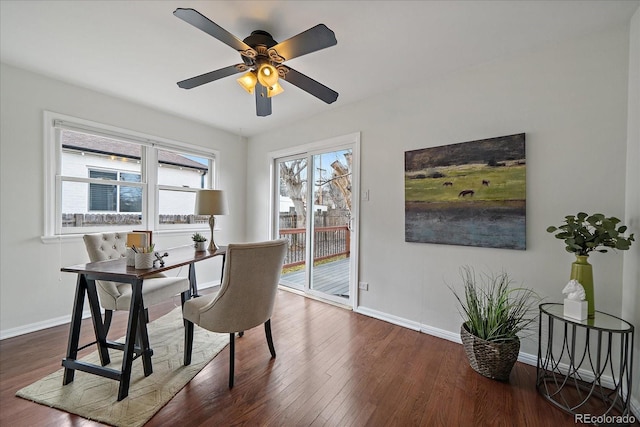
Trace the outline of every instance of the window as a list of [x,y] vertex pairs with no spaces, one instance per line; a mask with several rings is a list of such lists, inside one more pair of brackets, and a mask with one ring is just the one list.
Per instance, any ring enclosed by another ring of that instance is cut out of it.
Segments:
[[[203,157],[181,152],[159,149],[157,153],[158,187],[158,212],[160,225],[164,227],[173,224],[184,224],[189,222],[193,216],[193,210],[195,206],[196,192],[198,188],[208,188],[206,184],[208,176],[209,159]],[[184,206],[190,206],[192,211],[185,214]],[[208,217],[203,217],[205,221],[208,225]]]
[[208,217],[193,215],[196,191],[203,188],[214,188],[215,151],[115,128],[108,126],[47,112],[45,116],[47,167],[46,180],[45,235],[76,234],[100,230],[129,230],[133,228],[143,228],[153,230],[176,230],[202,227],[207,225]]
[[[113,184],[103,184],[89,183],[88,211],[129,212],[142,213],[142,188]],[[99,179],[110,181],[141,182],[141,174],[118,171],[89,170],[89,177]]]

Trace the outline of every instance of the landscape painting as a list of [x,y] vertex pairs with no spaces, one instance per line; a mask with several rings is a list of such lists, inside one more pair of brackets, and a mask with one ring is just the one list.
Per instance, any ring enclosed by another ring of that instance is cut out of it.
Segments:
[[525,133],[409,151],[405,152],[405,241],[525,250],[526,246],[526,180]]

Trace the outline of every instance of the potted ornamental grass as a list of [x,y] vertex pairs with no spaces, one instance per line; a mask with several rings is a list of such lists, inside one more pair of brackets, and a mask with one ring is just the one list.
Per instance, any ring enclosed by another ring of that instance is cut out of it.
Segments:
[[629,230],[627,226],[621,224],[621,220],[615,217],[608,217],[599,213],[589,215],[583,212],[577,214],[565,216],[564,223],[558,226],[551,226],[547,228],[547,232],[554,233],[556,238],[564,241],[566,251],[575,254],[577,260],[572,263],[570,279],[577,280],[584,289],[588,307],[588,317],[592,319],[595,315],[595,304],[592,266],[588,261],[589,255],[593,252],[607,253],[609,249],[618,250],[628,250],[634,240],[633,232],[627,238],[623,234]]
[[518,356],[520,345],[519,335],[530,331],[536,317],[536,307],[539,299],[532,289],[512,286],[513,282],[507,272],[483,274],[478,277],[472,268],[464,266],[461,270],[463,292],[459,292],[450,287],[459,305],[459,310],[463,320],[460,333],[465,352],[473,369],[482,375],[496,380],[507,381]]

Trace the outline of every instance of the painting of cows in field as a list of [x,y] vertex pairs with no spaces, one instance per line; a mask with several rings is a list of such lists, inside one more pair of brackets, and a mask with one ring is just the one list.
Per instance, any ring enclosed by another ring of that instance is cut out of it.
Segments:
[[525,133],[409,151],[405,152],[405,241],[525,250],[526,246],[526,180]]

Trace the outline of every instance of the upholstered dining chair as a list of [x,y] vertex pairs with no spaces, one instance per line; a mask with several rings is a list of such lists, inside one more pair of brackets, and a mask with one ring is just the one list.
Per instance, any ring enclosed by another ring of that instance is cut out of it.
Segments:
[[287,246],[286,240],[275,240],[255,243],[228,244],[221,288],[217,293],[190,299],[183,305],[183,316],[185,320],[184,366],[191,363],[194,324],[211,331],[230,334],[230,355],[229,388],[233,388],[234,376],[235,335],[264,323],[267,343],[272,357],[276,357],[271,331],[270,321]]
[[[185,277],[167,277],[160,273],[144,280],[142,291],[143,303],[145,310],[145,322],[148,322],[148,314],[147,307],[169,300],[175,295],[182,294],[182,302],[188,298],[189,281]],[[91,262],[104,261],[126,257],[126,245],[127,233],[99,233],[83,235],[83,239]],[[96,281],[96,287],[99,301],[105,312],[104,324],[105,332],[108,332],[114,310],[120,310],[129,311],[132,294],[132,288],[130,284],[107,281]]]

